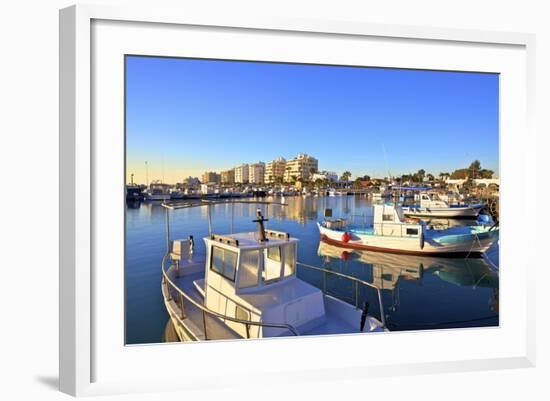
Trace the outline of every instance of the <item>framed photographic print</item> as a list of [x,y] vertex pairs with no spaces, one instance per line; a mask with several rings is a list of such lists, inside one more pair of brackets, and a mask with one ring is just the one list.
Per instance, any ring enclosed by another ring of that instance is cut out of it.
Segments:
[[[529,257],[513,251],[533,247],[521,233],[532,224],[525,209],[514,208],[532,183],[534,135],[529,124],[534,83],[532,35],[320,21],[206,16],[77,5],[60,11],[61,251],[60,274],[60,390],[76,395],[167,389],[195,389],[214,379],[218,386],[240,386],[228,372],[237,370],[260,384],[268,376],[290,381],[298,373],[304,381],[326,376],[396,374],[532,366],[534,347]],[[184,380],[175,380],[182,360],[194,366]]]

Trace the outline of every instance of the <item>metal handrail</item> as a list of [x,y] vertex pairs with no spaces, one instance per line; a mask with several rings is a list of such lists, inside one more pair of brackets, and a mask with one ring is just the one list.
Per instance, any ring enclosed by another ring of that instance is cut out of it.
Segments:
[[284,329],[288,329],[293,335],[298,336],[299,334],[297,330],[292,325],[283,323],[269,323],[246,320],[224,315],[209,309],[203,305],[194,300],[184,292],[169,278],[165,268],[166,260],[169,255],[167,252],[162,259],[162,271],[164,280],[183,297],[205,313],[222,319],[231,321],[236,323],[243,324],[247,327],[250,325],[252,326],[269,327]]
[[358,289],[357,284],[361,284],[368,287],[372,288],[376,290],[379,304],[381,321],[382,324],[385,328],[385,320],[382,302],[380,289],[371,283],[368,282],[361,279],[338,272],[323,268],[307,264],[300,262],[296,262],[296,266],[302,266],[307,268],[342,277],[351,281],[355,283],[356,287],[355,286],[356,307],[359,308],[358,301]]
[[316,266],[311,265],[300,262],[296,262],[297,265],[306,267],[312,269],[335,275],[349,279],[352,281],[355,281],[366,286],[368,286],[376,290],[378,290],[378,288],[374,285],[373,284],[358,278],[344,274],[342,273],[327,269]]

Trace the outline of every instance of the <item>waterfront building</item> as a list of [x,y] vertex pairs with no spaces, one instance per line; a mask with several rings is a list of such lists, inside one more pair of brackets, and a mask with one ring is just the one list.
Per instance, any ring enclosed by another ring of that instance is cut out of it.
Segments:
[[221,183],[224,184],[231,184],[235,183],[235,173],[234,169],[229,169],[231,170],[226,170],[221,172]]
[[326,180],[334,182],[338,181],[338,175],[336,172],[322,171],[323,172],[314,173],[311,178],[311,181],[315,181],[318,179],[322,180]]
[[445,181],[446,185],[451,188],[456,188],[457,190],[461,188],[467,181],[467,179],[455,179],[447,178]]
[[261,162],[257,162],[259,163],[254,163],[249,165],[249,183],[254,184],[263,184],[264,182],[265,167],[265,163]]
[[243,164],[234,168],[234,182],[237,183],[248,183],[249,177],[249,165],[247,164]]
[[285,169],[284,181],[289,182],[293,182],[300,179],[303,180],[309,180],[312,175],[318,170],[318,160],[304,153],[296,155],[296,158],[287,161]]
[[201,182],[202,184],[213,183],[213,184],[220,183],[220,179],[221,179],[220,175],[214,172],[206,172],[204,173],[203,173]]
[[268,184],[276,183],[279,180],[283,180],[285,172],[286,164],[286,160],[282,157],[278,157],[278,158],[267,163],[265,169],[264,182]]
[[499,178],[494,178],[486,179],[480,178],[478,179],[474,179],[473,181],[475,185],[482,185],[482,184],[488,187],[490,185],[494,185],[498,186],[500,185],[500,181]]
[[193,177],[189,176],[188,178],[184,179],[183,184],[189,187],[199,186],[198,185],[200,184],[200,181],[198,177]]

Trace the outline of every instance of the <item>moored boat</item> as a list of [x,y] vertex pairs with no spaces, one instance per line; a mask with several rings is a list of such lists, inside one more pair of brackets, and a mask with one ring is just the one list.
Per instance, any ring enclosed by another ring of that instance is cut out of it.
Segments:
[[436,194],[422,193],[419,196],[420,200],[419,204],[408,206],[403,206],[403,212],[405,216],[429,217],[450,218],[476,218],[485,205],[483,203],[467,204],[458,203],[456,204],[451,204],[444,200],[438,198]]
[[[219,235],[213,233],[205,238],[206,254],[201,257],[194,252],[193,238],[170,240],[169,211],[192,207],[212,207],[217,204],[244,203],[269,204],[273,202],[235,201],[214,201],[197,204],[183,203],[165,203],[167,227],[167,252],[162,261],[162,292],[165,305],[180,341],[189,341],[275,337],[280,336],[334,334],[385,331],[382,312],[380,321],[368,313],[368,305],[351,305],[328,294],[297,277],[297,252],[298,240],[286,233],[265,229],[263,217],[259,209],[257,216],[258,231]],[[355,284],[361,280],[349,277]],[[326,274],[338,274],[327,270]]]
[[151,201],[166,201],[171,199],[171,195],[170,191],[171,187],[169,184],[165,184],[159,181],[153,181],[149,186],[148,190],[147,190],[145,195],[145,199]]
[[457,257],[480,256],[498,239],[499,230],[496,224],[490,225],[458,226],[441,229],[431,228],[424,222],[418,219],[411,219],[406,217],[401,206],[393,204],[378,204],[372,206],[374,212],[372,221],[359,226],[350,225],[347,220],[327,218],[318,224],[321,240],[327,243],[347,248],[415,255]]

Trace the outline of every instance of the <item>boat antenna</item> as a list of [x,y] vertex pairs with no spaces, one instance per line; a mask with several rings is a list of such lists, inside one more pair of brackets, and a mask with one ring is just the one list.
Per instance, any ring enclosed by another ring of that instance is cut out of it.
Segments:
[[261,209],[259,207],[257,210],[257,219],[252,221],[258,223],[258,228],[259,242],[265,242],[269,240],[266,237],[264,226],[264,222],[269,221],[269,220],[264,218],[262,215]]

